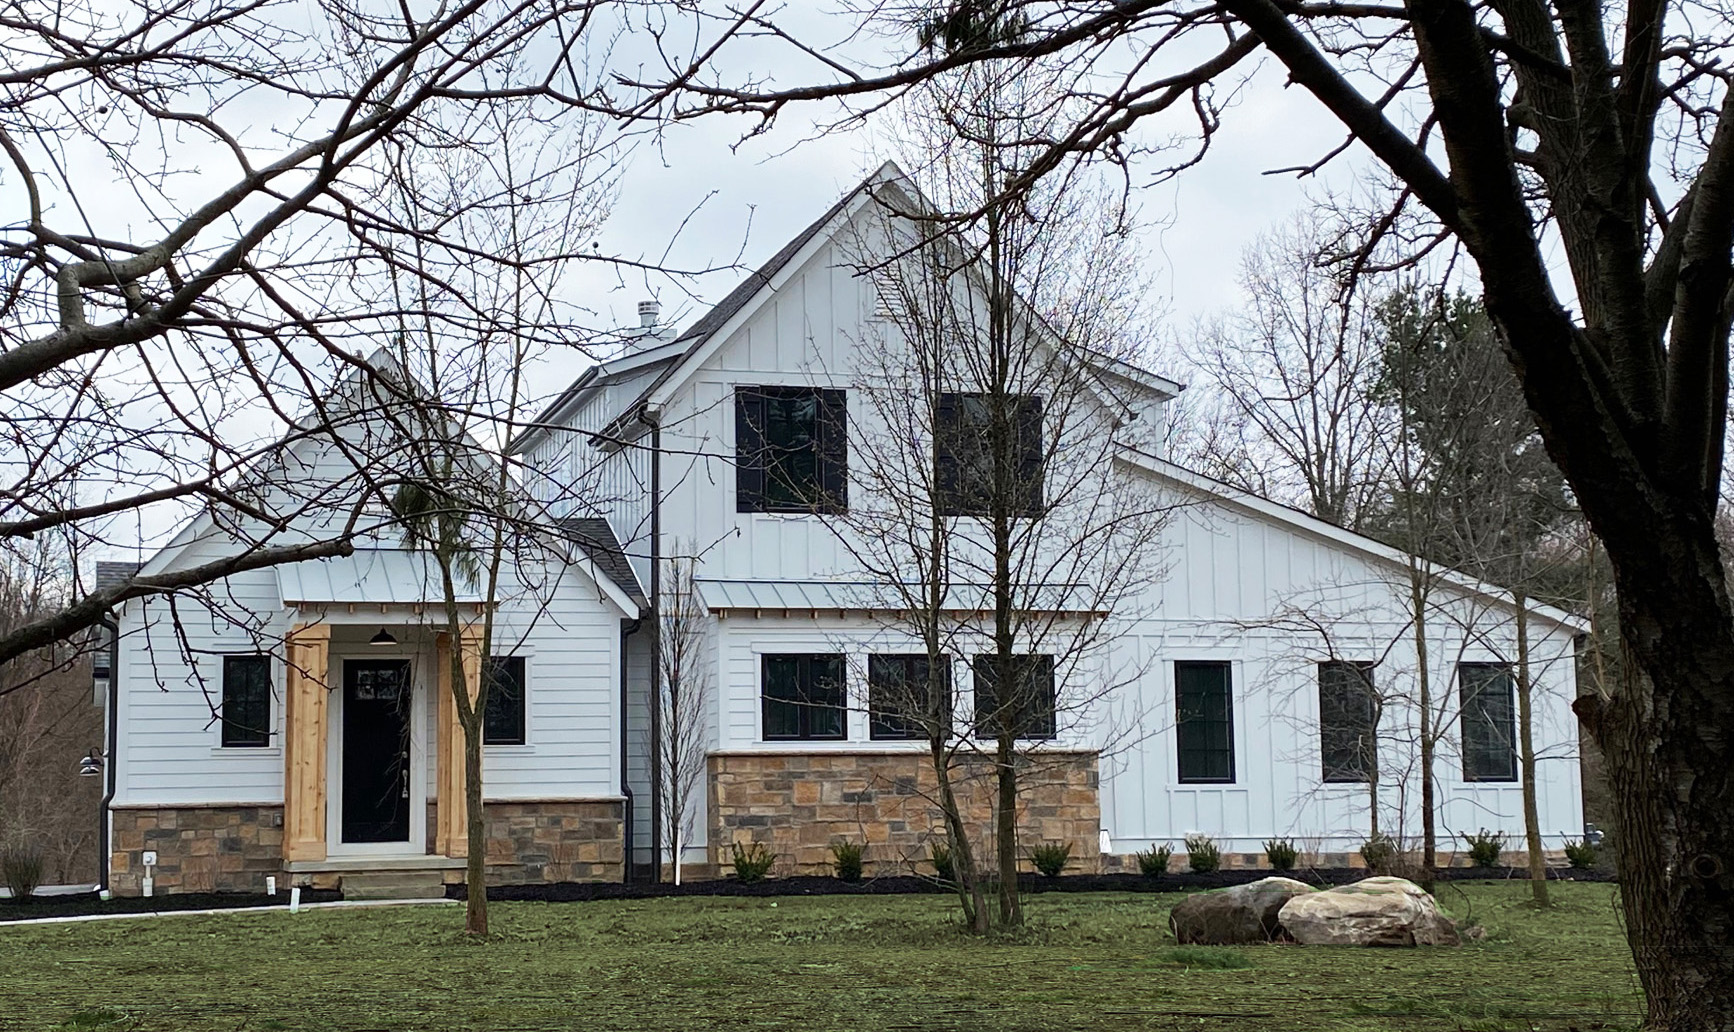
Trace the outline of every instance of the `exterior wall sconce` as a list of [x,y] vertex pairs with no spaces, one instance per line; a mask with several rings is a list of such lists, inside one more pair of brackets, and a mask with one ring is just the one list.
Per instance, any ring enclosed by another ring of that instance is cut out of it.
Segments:
[[80,761],[79,776],[84,777],[97,777],[103,772],[103,756],[99,749],[84,756]]

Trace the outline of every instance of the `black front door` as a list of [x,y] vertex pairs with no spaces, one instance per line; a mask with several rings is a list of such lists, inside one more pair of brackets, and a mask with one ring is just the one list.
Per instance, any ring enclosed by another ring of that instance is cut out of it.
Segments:
[[409,838],[411,694],[410,663],[406,660],[346,661],[344,666],[341,825],[343,843],[407,842]]

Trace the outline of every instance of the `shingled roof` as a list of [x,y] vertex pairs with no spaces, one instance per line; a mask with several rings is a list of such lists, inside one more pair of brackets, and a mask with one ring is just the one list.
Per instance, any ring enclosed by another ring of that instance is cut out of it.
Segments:
[[591,517],[567,517],[554,521],[561,533],[578,546],[600,571],[618,586],[639,608],[641,613],[649,609],[649,602],[629,561],[624,550],[606,519]]

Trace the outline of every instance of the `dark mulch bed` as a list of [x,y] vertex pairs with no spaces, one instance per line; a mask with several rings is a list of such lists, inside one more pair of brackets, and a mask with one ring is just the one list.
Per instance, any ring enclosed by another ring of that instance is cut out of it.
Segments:
[[[489,889],[489,900],[559,902],[692,896],[761,897],[943,893],[951,891],[930,878],[904,875],[872,878],[850,884],[828,876],[773,877],[754,884],[725,879],[669,884],[571,883],[496,886]],[[1216,889],[1250,882],[1277,873],[1266,870],[1229,870],[1207,873],[1173,873],[1154,879],[1137,874],[1064,875],[1055,880],[1027,874],[1019,879],[1024,892],[1167,892]],[[1450,868],[1438,872],[1440,881],[1528,879],[1527,868]],[[1347,884],[1370,876],[1365,869],[1332,868],[1287,872],[1288,876],[1320,886]],[[1600,882],[1615,881],[1613,873],[1599,870],[1549,869],[1549,879]],[[466,899],[466,885],[447,885],[448,898]]]
[[[221,909],[240,909],[288,905],[290,895],[285,891],[272,896],[261,893],[196,893],[160,895],[151,897],[116,897],[103,902],[94,894],[39,896],[27,901],[0,898],[0,923],[35,918],[119,914],[167,913],[192,910]],[[302,889],[302,904],[342,900],[342,893],[337,890]]]

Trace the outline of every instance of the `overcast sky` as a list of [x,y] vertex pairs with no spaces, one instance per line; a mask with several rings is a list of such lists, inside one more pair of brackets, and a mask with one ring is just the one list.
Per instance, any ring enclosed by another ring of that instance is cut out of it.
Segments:
[[[690,268],[739,261],[746,268],[755,267],[891,155],[870,128],[813,139],[815,121],[832,113],[830,109],[796,107],[783,112],[773,133],[741,143],[744,121],[719,119],[671,128],[659,148],[640,147],[623,181],[619,199],[599,242],[602,252],[655,259],[679,230],[667,264]],[[1184,332],[1196,320],[1236,303],[1235,273],[1241,252],[1259,233],[1303,208],[1324,183],[1266,174],[1266,170],[1312,162],[1341,140],[1340,130],[1307,93],[1283,86],[1282,77],[1265,67],[1229,111],[1205,161],[1169,183],[1151,186],[1148,173],[1134,180],[1141,206],[1147,270],[1156,291],[1151,308],[1166,313],[1159,328],[1165,339]],[[689,282],[626,280],[600,270],[577,277],[581,303],[618,327],[636,323],[636,303],[655,293],[664,301],[664,316],[684,327],[743,278],[739,270],[718,272]],[[1365,165],[1357,146],[1325,171],[1330,183],[1345,184]],[[587,363],[577,355],[553,360],[553,379],[575,376]],[[684,218],[702,200],[704,207],[681,229]]]

